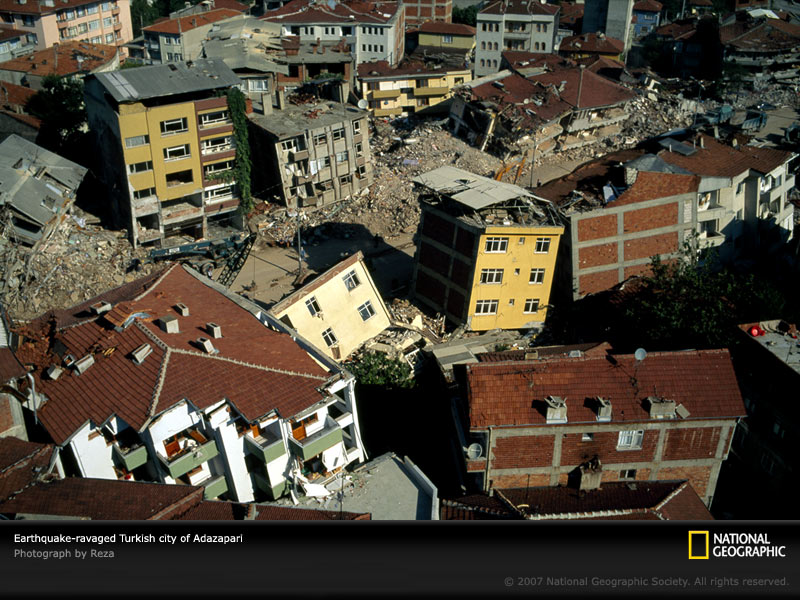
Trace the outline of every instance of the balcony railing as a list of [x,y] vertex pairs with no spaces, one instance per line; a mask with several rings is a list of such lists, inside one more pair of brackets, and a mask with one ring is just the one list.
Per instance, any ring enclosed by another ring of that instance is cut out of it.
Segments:
[[414,97],[440,96],[445,95],[451,90],[446,86],[440,86],[438,87],[418,87],[414,89]]
[[215,440],[209,440],[199,444],[198,440],[206,439],[197,432],[192,432],[191,436],[196,445],[187,444],[178,452],[168,458],[159,453],[158,455],[161,462],[168,472],[170,476],[175,479],[195,469],[212,458],[218,455],[218,450]]
[[399,89],[397,90],[373,90],[370,92],[373,99],[381,99],[398,98],[401,93]]
[[269,438],[261,436],[255,438],[248,435],[244,435],[245,445],[245,450],[251,454],[262,460],[265,464],[273,461],[285,455],[286,451],[282,438]]
[[143,465],[147,462],[148,458],[147,448],[143,445],[132,448],[122,448],[119,443],[114,443],[113,448],[114,452],[124,465],[127,470],[131,471],[138,467]]
[[295,454],[304,460],[307,460],[315,456],[341,442],[343,438],[341,428],[338,423],[334,426],[328,426],[306,438],[301,441],[299,441],[290,436],[290,443]]
[[224,475],[211,478],[202,484],[204,488],[204,499],[209,500],[217,497],[228,491],[228,487],[226,479]]

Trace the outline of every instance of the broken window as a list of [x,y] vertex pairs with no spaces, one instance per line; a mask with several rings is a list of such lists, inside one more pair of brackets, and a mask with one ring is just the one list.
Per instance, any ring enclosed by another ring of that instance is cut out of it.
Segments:
[[319,145],[324,144],[327,142],[327,136],[324,134],[313,135],[313,142],[315,145]]
[[544,280],[545,270],[544,268],[533,268],[530,272],[529,284],[543,284]]
[[360,281],[354,269],[345,276],[343,278],[344,283],[348,291],[352,291],[353,290],[360,285]]
[[168,187],[192,183],[193,179],[193,175],[191,170],[185,170],[166,175],[166,183]]
[[206,154],[220,152],[230,150],[233,148],[232,140],[232,136],[224,136],[201,141],[201,153]]
[[345,135],[343,127],[338,129],[332,131],[332,137],[333,141],[342,139],[346,136]]
[[486,314],[496,314],[498,308],[499,300],[478,300],[476,303],[476,307],[475,312],[477,315]]
[[131,148],[149,144],[149,135],[141,135],[130,137],[125,139],[126,147]]
[[635,480],[637,471],[634,469],[628,469],[620,471],[619,480]]
[[309,311],[312,316],[316,316],[322,312],[317,300],[314,296],[313,296],[304,302]]
[[480,284],[501,284],[503,279],[503,269],[482,269],[480,277]]
[[229,118],[229,114],[227,110],[223,110],[202,114],[200,116],[200,121],[201,127],[207,127],[212,125],[219,124],[227,122]]
[[354,121],[353,124],[353,133],[357,135],[361,132],[361,122],[359,121]]
[[147,197],[156,196],[156,191],[154,187],[150,187],[142,190],[134,191],[133,194],[134,199],[142,199]]
[[581,441],[592,441],[594,438],[594,434],[592,433],[583,433],[581,439]]
[[164,148],[163,151],[164,159],[168,161],[171,160],[176,160],[185,158],[190,157],[190,148],[189,144],[184,144],[176,147]]
[[357,309],[363,321],[366,321],[372,317],[376,314],[374,308],[369,300],[364,303],[365,304],[360,305]]
[[524,313],[528,314],[537,313],[539,310],[539,299],[526,299],[524,310]]
[[617,450],[637,450],[642,448],[644,430],[631,430],[629,431],[620,431],[617,446]]
[[348,159],[348,151],[342,151],[344,152],[340,152],[336,153],[336,162],[339,163],[346,162]]
[[186,118],[182,118],[163,121],[160,123],[161,135],[172,135],[188,131],[188,122]]

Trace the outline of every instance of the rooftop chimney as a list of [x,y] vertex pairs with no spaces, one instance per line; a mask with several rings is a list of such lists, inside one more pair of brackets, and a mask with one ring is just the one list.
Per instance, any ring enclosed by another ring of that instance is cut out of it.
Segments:
[[607,422],[611,420],[612,414],[612,406],[611,401],[605,398],[599,396],[596,398],[597,402],[597,421],[603,422]]
[[111,310],[113,306],[110,302],[102,301],[91,305],[90,309],[92,313],[98,315],[102,314]]
[[178,333],[180,332],[178,320],[176,316],[171,315],[163,317],[159,320],[159,325],[162,330],[167,333]]
[[89,354],[74,363],[74,368],[77,373],[80,374],[84,373],[87,370],[95,363],[94,356]]
[[141,345],[132,352],[131,357],[134,363],[138,365],[143,363],[147,356],[149,356],[152,352],[152,347],[147,343]]
[[177,303],[174,307],[176,311],[177,312],[182,316],[184,317],[189,316],[190,313],[188,308],[185,304],[181,303]]
[[51,380],[55,380],[59,377],[63,370],[62,368],[56,365],[51,365],[46,371],[47,377]]
[[545,400],[547,406],[546,421],[548,424],[555,423],[567,423],[567,408],[565,400],[557,396],[548,396]]
[[600,487],[602,480],[602,465],[598,457],[595,456],[594,458],[579,466],[580,472],[579,490],[592,490],[597,489]]
[[213,338],[217,339],[222,337],[221,328],[218,324],[212,322],[206,323],[206,330]]
[[196,340],[196,342],[206,353],[211,354],[215,354],[219,351],[214,347],[212,343],[209,339],[204,337],[201,337]]
[[653,419],[657,419],[674,418],[676,411],[676,405],[675,401],[652,396],[647,398],[649,405],[649,416]]

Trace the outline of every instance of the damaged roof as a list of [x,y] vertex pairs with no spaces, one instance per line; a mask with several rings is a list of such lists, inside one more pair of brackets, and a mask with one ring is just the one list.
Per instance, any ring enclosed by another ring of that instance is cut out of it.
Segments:
[[287,98],[289,101],[284,109],[275,111],[269,115],[249,115],[250,120],[259,127],[280,139],[297,136],[309,130],[314,130],[343,123],[347,123],[367,117],[367,112],[345,104],[329,101],[320,101],[297,105],[291,104],[291,98]]
[[400,8],[400,4],[396,2],[386,2],[342,1],[336,2],[332,9],[327,3],[317,3],[312,0],[292,0],[280,8],[267,12],[261,19],[278,23],[317,23],[321,24],[332,23],[387,24],[395,15]]
[[547,4],[538,0],[497,0],[486,5],[478,14],[507,15],[555,15],[559,10],[558,5]]
[[229,18],[242,15],[241,11],[225,8],[220,8],[204,12],[176,18],[163,17],[152,24],[141,29],[144,32],[179,34]]
[[40,77],[51,75],[65,76],[95,71],[107,65],[115,60],[117,53],[117,48],[111,45],[93,44],[83,41],[68,41],[10,60],[0,63],[0,70],[21,72]]
[[5,500],[29,486],[39,478],[47,473],[55,449],[55,445],[30,442],[14,437],[0,437],[0,500]]
[[[200,410],[227,399],[247,420],[255,420],[275,410],[285,419],[313,405],[326,397],[317,389],[325,385],[330,375],[290,336],[264,327],[256,317],[259,308],[224,292],[188,268],[174,265],[149,284],[143,293],[129,296],[98,317],[86,312],[82,321],[65,326],[50,314],[31,323],[20,332],[27,337],[17,353],[22,363],[35,365],[36,391],[48,399],[39,412],[39,419],[56,442],[62,444],[88,420],[100,425],[114,414],[140,432],[157,415],[186,399]],[[67,367],[55,381],[44,373],[49,366],[63,363],[58,348],[78,360],[90,355],[95,361],[82,375]],[[211,340],[215,353],[208,354],[197,346],[196,339],[208,336],[206,323],[220,324],[223,336]],[[178,320],[179,333],[165,333],[157,321],[172,317]],[[132,351],[148,343],[152,352],[138,365],[132,359]],[[175,306],[181,302],[189,307],[190,316],[180,316]]]
[[649,353],[643,361],[637,361],[633,355],[609,355],[605,357],[555,358],[524,362],[470,364],[466,366],[470,426],[477,429],[502,426],[547,426],[545,410],[541,406],[549,395],[560,397],[566,401],[568,424],[597,422],[595,410],[586,401],[599,396],[610,400],[613,410],[611,424],[651,421],[645,399],[653,395],[683,404],[689,412],[688,419],[731,418],[742,417],[746,414],[728,349],[711,350]]
[[517,121],[514,128],[529,129],[543,123],[547,123],[563,116],[572,108],[561,98],[556,88],[538,83],[515,73],[500,79],[475,86],[471,88],[472,98],[478,101],[495,103],[497,111],[502,112],[505,119]]
[[180,62],[161,65],[152,65],[118,71],[99,73],[93,76],[117,102],[134,102],[147,99],[201,91],[207,91],[239,85],[241,81],[223,61],[218,59],[199,59],[194,61]]
[[476,35],[476,28],[465,24],[457,23],[451,23],[428,21],[421,25],[417,30],[421,33],[426,33],[448,35],[457,35],[470,37]]
[[559,70],[529,77],[533,81],[563,89],[560,93],[560,98],[574,107],[579,109],[609,106],[620,104],[631,100],[637,96],[635,92],[587,69],[580,67]]
[[246,69],[266,72],[288,74],[285,52],[281,38],[281,29],[279,25],[262,21],[253,17],[239,15],[239,18],[233,18],[214,24],[203,42],[203,52],[205,57],[223,60],[232,69]]
[[800,45],[800,25],[788,23],[779,19],[765,18],[754,24],[738,21],[734,23],[720,27],[720,40],[723,44],[731,46],[741,51],[760,51],[779,52],[797,49]]
[[394,68],[386,61],[376,61],[364,63],[359,63],[357,68],[358,72],[358,77],[363,80],[378,79],[384,79],[388,77],[407,77],[410,75],[416,77],[438,77],[451,71],[458,70],[468,71],[464,68],[456,69],[446,67],[436,68],[429,68],[423,61],[404,60],[398,67]]
[[562,40],[559,46],[559,52],[568,53],[593,53],[612,54],[617,55],[622,53],[624,49],[624,43],[620,40],[608,37],[601,33],[584,33],[579,35],[569,37]]
[[633,5],[633,11],[642,12],[653,12],[660,13],[663,9],[663,5],[659,2],[655,0],[640,0]]
[[498,203],[523,198],[532,200],[536,197],[523,188],[512,184],[477,175],[465,170],[450,166],[442,166],[412,179],[413,182],[439,194],[447,196],[475,210],[480,210]]

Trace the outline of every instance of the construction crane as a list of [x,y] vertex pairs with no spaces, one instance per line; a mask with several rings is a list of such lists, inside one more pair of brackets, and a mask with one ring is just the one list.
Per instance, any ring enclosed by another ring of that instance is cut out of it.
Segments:
[[502,167],[497,172],[494,177],[495,180],[502,181],[504,176],[513,168],[517,166],[516,172],[513,179],[513,183],[516,184],[523,170],[527,157],[527,153],[517,160],[508,164],[504,162]]

